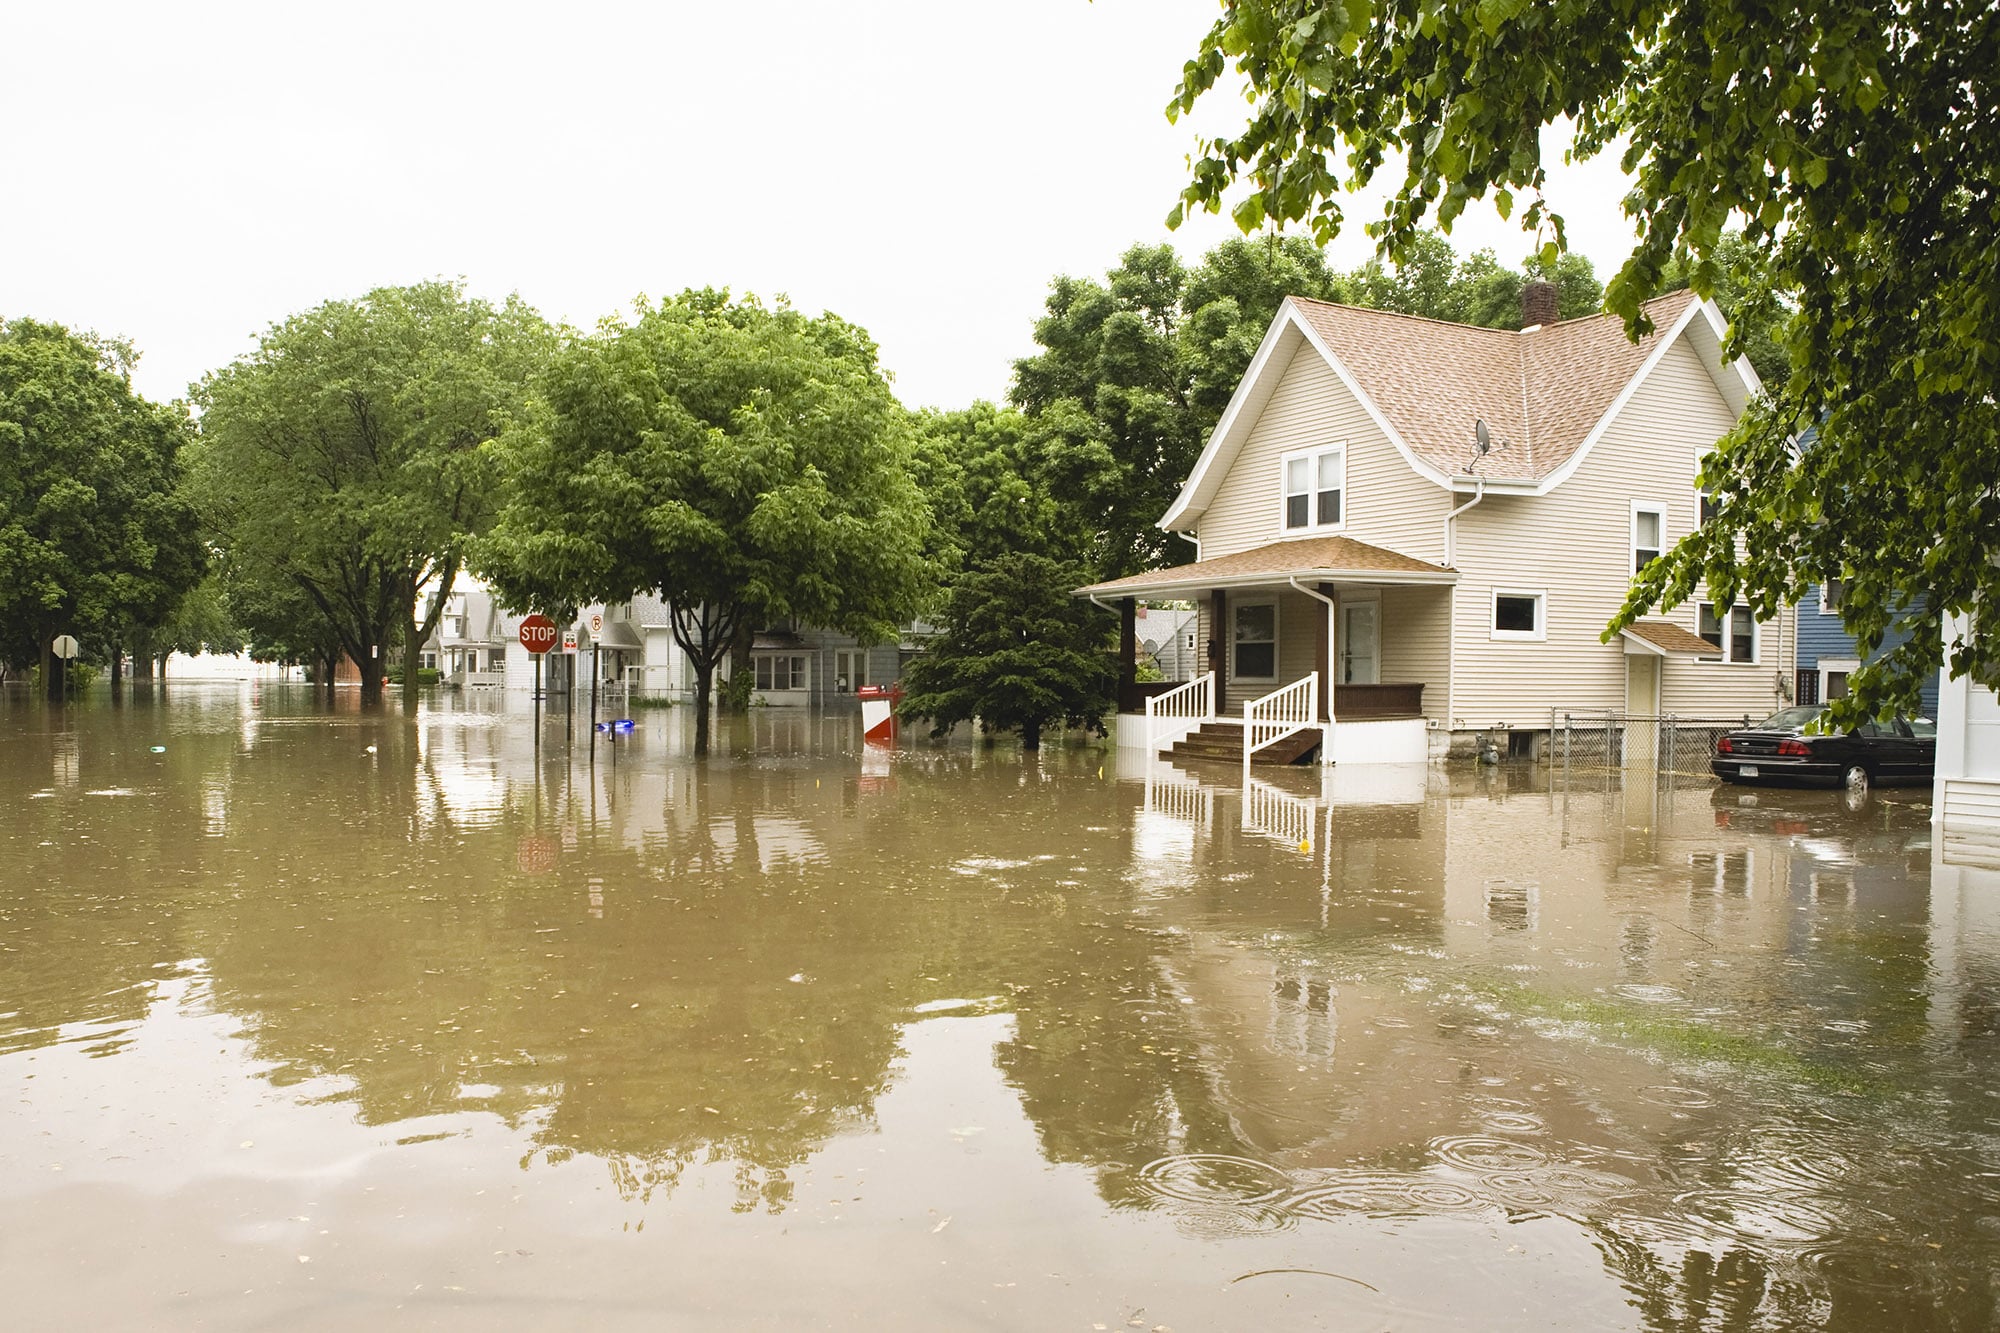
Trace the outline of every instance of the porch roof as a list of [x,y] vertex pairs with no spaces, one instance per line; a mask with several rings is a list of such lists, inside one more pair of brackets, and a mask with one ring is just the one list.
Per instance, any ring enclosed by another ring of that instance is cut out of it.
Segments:
[[1627,654],[1644,656],[1648,654],[1681,659],[1718,656],[1721,651],[1718,647],[1681,626],[1662,620],[1637,620],[1620,631]]
[[1448,585],[1458,581],[1458,571],[1345,537],[1334,536],[1281,541],[1235,553],[1095,584],[1076,590],[1078,596],[1154,596],[1184,598],[1204,589],[1268,585],[1294,579],[1304,582],[1345,582]]

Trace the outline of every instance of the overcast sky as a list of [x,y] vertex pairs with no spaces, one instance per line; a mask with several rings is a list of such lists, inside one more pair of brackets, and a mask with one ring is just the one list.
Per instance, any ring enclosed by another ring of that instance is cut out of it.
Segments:
[[[11,111],[0,222],[0,317],[30,316],[131,338],[140,349],[139,389],[162,399],[247,350],[264,326],[324,300],[434,276],[463,276],[482,295],[517,291],[549,317],[584,326],[646,294],[714,284],[832,310],[870,329],[906,404],[948,406],[1003,396],[1054,274],[1101,274],[1131,242],[1162,240],[1195,132],[1162,115],[1182,63],[1217,11],[1214,0],[1023,0],[997,7],[924,3],[602,4],[118,3],[7,5],[0,15],[0,72]],[[1630,246],[1614,164],[1560,172],[1551,198],[1569,220],[1571,240],[1607,277]],[[1487,209],[1454,228],[1462,251],[1490,244],[1510,263],[1531,244]],[[1234,232],[1225,219],[1200,219],[1171,238],[1189,260]],[[1334,255],[1343,267],[1367,257],[1360,204]],[[1239,108],[1218,99],[1205,116],[1221,124]]]

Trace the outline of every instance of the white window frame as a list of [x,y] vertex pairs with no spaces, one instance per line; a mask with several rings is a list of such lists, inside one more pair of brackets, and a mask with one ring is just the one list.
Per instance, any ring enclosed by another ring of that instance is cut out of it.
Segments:
[[[1343,441],[1287,452],[1281,456],[1279,474],[1278,530],[1281,537],[1324,534],[1342,531],[1346,525],[1351,509],[1347,480],[1346,459],[1347,443]],[[1318,459],[1330,453],[1339,455],[1339,474],[1338,485],[1340,521],[1321,525],[1317,520],[1319,490],[1317,483]],[[1288,504],[1292,494],[1288,488],[1291,461],[1301,458],[1307,459],[1310,486],[1306,493],[1308,523],[1295,527],[1289,525]]]
[[1722,626],[1722,641],[1720,655],[1699,659],[1704,662],[1729,666],[1757,666],[1761,659],[1762,625],[1744,604],[1736,604],[1727,609],[1726,616],[1733,616],[1738,610],[1750,615],[1751,635],[1751,657],[1747,660],[1738,660],[1728,656],[1732,639],[1725,614],[1711,601],[1703,600],[1696,603],[1696,634],[1700,637],[1701,623],[1701,612],[1704,607],[1716,615]]
[[[1844,584],[1846,580],[1830,579],[1821,583],[1818,610],[1821,615],[1836,616],[1840,614],[1839,603],[1830,596],[1832,588],[1836,583]],[[1844,585],[1841,600],[1844,600],[1845,592]]]
[[[1276,684],[1280,678],[1279,644],[1281,635],[1280,608],[1278,599],[1259,597],[1231,601],[1228,608],[1229,626],[1229,681],[1255,684]],[[1269,606],[1272,614],[1272,658],[1271,675],[1250,675],[1242,673],[1238,668],[1237,655],[1238,638],[1236,633],[1237,617],[1241,610],[1252,606]]]
[[835,650],[835,671],[834,692],[850,694],[867,685],[867,650],[858,648]]
[[[1629,546],[1627,576],[1635,576],[1641,567],[1639,556],[1641,549],[1652,549],[1655,554],[1654,558],[1665,554],[1669,546],[1667,530],[1667,505],[1660,501],[1635,499],[1631,501],[1628,531]],[[1658,547],[1646,548],[1641,546],[1638,530],[1638,520],[1642,513],[1652,513],[1658,518]]]
[[[1490,639],[1497,641],[1546,642],[1548,619],[1548,601],[1545,589],[1497,588],[1492,589],[1488,622]],[[1531,631],[1502,630],[1497,627],[1498,603],[1503,597],[1531,599],[1535,607],[1535,628]]]

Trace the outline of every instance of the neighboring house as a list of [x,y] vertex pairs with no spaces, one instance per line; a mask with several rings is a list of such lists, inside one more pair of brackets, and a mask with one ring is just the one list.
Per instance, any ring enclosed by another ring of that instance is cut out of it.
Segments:
[[445,684],[461,688],[487,688],[505,685],[506,650],[510,632],[507,618],[487,585],[462,574],[446,597],[445,608],[435,632],[424,647],[425,665],[437,667]]
[[1203,672],[1200,644],[1199,613],[1191,606],[1177,607],[1139,606],[1135,612],[1135,631],[1138,653],[1157,667],[1163,680],[1171,682],[1186,682]]
[[[1799,604],[1796,658],[1795,703],[1822,704],[1846,696],[1848,676],[1864,664],[1853,636],[1845,630],[1839,612],[1840,580],[1812,586]],[[1936,720],[1939,706],[1939,685],[1935,676],[1927,681],[1921,692],[1923,715]],[[1908,634],[1892,627],[1877,652],[1869,660],[1875,660],[1907,640]]]
[[[904,626],[897,642],[865,646],[852,636],[783,623],[757,631],[752,644],[753,699],[775,706],[856,707],[855,692],[866,685],[891,685],[901,678],[902,667],[933,631],[920,621]],[[626,668],[626,679],[635,693],[691,701],[694,691],[694,673],[685,653],[673,639],[669,605],[657,597],[642,595],[631,600],[629,623],[641,645],[636,662]],[[717,689],[728,679],[726,661],[718,672]]]
[[[1984,840],[2000,839],[2000,701],[1993,690],[1962,677],[1949,677],[1942,682],[1937,714],[1938,732],[1933,808],[1933,819],[1947,836],[1971,834]],[[1943,626],[1948,674],[1950,647],[1971,632],[1970,620],[1953,616]]]
[[[1498,733],[1519,753],[1570,713],[1719,718],[1768,713],[1790,684],[1795,613],[1759,625],[1745,607],[1713,606],[1704,596],[1602,643],[1600,633],[1622,603],[1633,572],[1699,524],[1698,461],[1728,431],[1759,386],[1749,364],[1721,359],[1724,318],[1714,305],[1680,291],[1647,304],[1654,331],[1634,345],[1613,315],[1554,323],[1553,289],[1532,283],[1529,300],[1547,303],[1543,321],[1515,333],[1292,298],[1285,300],[1180,495],[1158,525],[1195,541],[1198,560],[1078,590],[1131,616],[1134,599],[1195,601],[1206,676],[1157,705],[1181,715],[1240,720],[1246,703],[1260,700],[1258,718],[1319,746],[1322,761],[1417,761]],[[1121,728],[1121,744],[1158,745],[1135,716]],[[1141,710],[1129,690],[1121,710]],[[1313,719],[1299,716],[1313,691]]]

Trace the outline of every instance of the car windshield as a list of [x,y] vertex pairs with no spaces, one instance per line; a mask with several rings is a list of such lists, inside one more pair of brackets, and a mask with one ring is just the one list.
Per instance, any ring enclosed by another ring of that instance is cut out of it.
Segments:
[[1781,709],[1756,725],[1758,730],[1801,732],[1822,711],[1818,706],[1802,705]]

